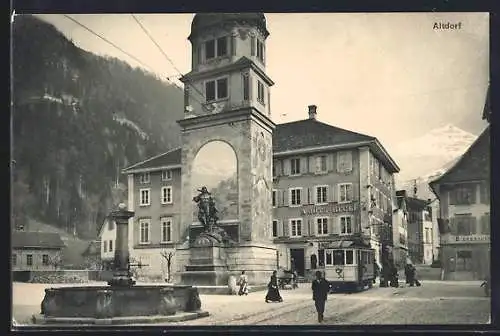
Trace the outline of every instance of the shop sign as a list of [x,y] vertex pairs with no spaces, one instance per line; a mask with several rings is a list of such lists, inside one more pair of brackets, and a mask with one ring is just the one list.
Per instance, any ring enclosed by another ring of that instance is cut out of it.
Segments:
[[450,243],[474,243],[489,242],[490,240],[490,236],[488,235],[473,235],[463,236],[462,235],[458,236],[450,237]]
[[358,206],[357,202],[353,202],[349,203],[333,203],[325,205],[314,205],[304,206],[301,210],[301,215],[308,215],[325,214],[338,213],[353,212],[357,210]]

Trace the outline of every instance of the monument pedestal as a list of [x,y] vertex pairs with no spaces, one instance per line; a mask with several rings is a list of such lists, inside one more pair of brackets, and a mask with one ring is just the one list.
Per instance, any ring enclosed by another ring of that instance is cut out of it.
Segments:
[[267,284],[273,271],[277,269],[275,247],[269,244],[243,243],[224,244],[202,236],[195,240],[192,246],[178,249],[178,254],[180,265],[186,265],[180,270],[180,283],[184,285],[190,285],[197,288],[201,293],[224,294],[231,294],[228,285],[230,275],[238,278],[243,269],[248,278],[249,282],[250,291],[263,290],[267,289]]

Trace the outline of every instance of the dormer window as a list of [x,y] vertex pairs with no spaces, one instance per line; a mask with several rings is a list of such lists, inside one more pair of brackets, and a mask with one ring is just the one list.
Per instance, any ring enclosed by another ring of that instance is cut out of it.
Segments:
[[223,37],[216,39],[205,42],[205,56],[206,60],[209,60],[218,57],[226,56],[228,53],[227,37]]
[[227,78],[220,78],[220,79],[208,81],[205,84],[205,93],[206,101],[208,102],[216,100],[224,99],[228,97],[228,82]]

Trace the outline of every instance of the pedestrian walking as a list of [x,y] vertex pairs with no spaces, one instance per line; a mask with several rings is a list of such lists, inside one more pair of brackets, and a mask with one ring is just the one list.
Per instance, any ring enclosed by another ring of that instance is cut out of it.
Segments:
[[318,321],[319,323],[323,322],[324,312],[328,294],[330,290],[330,285],[328,281],[323,278],[322,272],[318,270],[316,273],[316,279],[312,283],[313,299],[315,303],[315,307],[318,315]]
[[248,295],[248,280],[247,275],[246,275],[244,270],[243,270],[240,276],[238,281],[239,289],[238,295]]
[[278,285],[277,275],[277,271],[273,271],[272,275],[268,284],[268,291],[266,295],[265,300],[266,303],[273,302],[283,302],[283,300],[279,292]]

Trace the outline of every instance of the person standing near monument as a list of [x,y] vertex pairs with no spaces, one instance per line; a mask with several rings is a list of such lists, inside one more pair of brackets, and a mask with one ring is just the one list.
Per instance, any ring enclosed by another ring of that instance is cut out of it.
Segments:
[[248,279],[244,271],[243,270],[238,281],[239,289],[238,295],[248,295]]
[[268,285],[268,291],[266,295],[265,300],[266,303],[273,302],[283,302],[283,300],[279,292],[278,286],[277,271],[273,271],[273,273],[270,279],[270,281]]
[[322,272],[318,270],[316,273],[316,279],[312,283],[313,299],[315,303],[315,307],[318,315],[318,321],[319,323],[323,322],[323,317],[328,294],[330,290],[330,285],[328,281],[323,278]]

